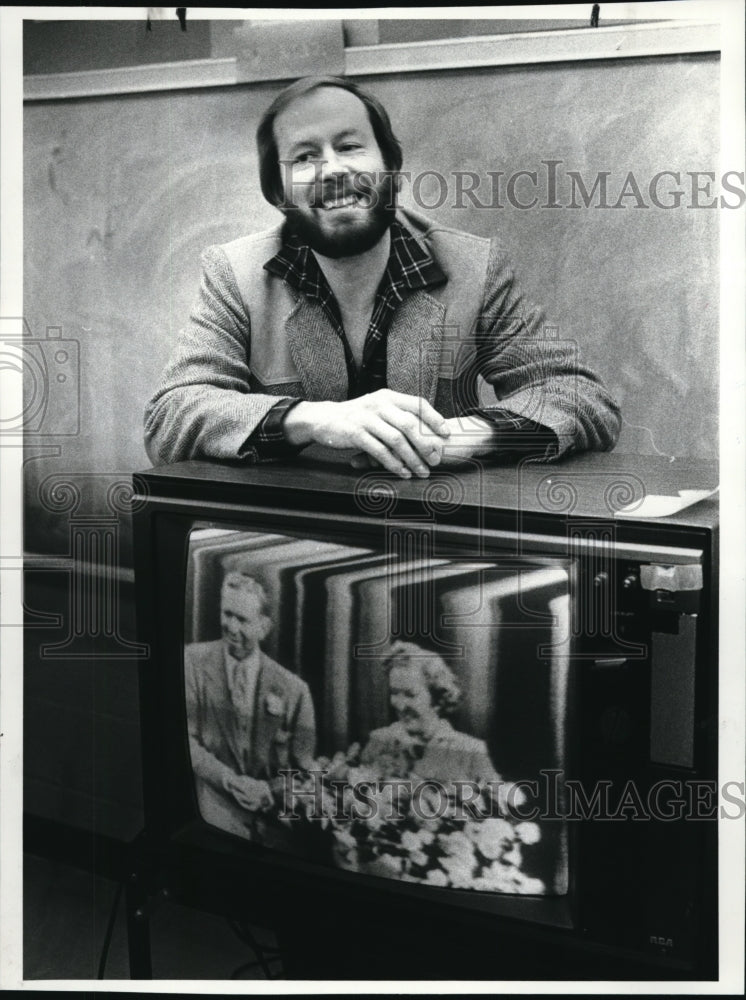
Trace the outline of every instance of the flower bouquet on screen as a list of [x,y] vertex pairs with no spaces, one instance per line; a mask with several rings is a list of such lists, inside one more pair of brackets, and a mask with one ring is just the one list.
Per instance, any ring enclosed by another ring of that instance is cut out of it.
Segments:
[[443,887],[518,894],[545,894],[548,888],[536,872],[536,852],[542,838],[540,825],[511,814],[511,809],[525,805],[525,797],[517,787],[506,781],[437,780],[417,773],[418,749],[400,742],[374,758],[355,743],[347,753],[317,760],[316,766],[302,775],[295,773],[291,797],[286,796],[283,821],[323,830],[329,856],[335,865],[353,871]]

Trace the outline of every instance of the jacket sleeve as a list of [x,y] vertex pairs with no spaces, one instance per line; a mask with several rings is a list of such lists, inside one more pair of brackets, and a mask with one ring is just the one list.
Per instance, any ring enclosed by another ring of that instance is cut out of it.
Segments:
[[[622,422],[619,408],[600,379],[579,361],[576,343],[562,337],[555,327],[546,326],[542,311],[525,305],[505,252],[493,247],[488,265],[485,298],[477,330],[479,372],[494,390],[497,401],[496,410],[511,413],[554,431],[558,443],[543,457],[555,459],[573,452],[612,449],[616,443]],[[481,411],[489,413],[489,405]]]
[[312,767],[315,750],[316,734],[315,712],[311,693],[305,682],[300,682],[301,686],[295,714],[292,724],[292,756],[294,764],[304,768]]
[[168,463],[192,459],[216,459],[258,461],[263,457],[256,443],[248,440],[270,411],[285,398],[252,392],[250,388],[250,321],[241,299],[229,261],[221,247],[210,247],[202,256],[203,273],[198,297],[187,324],[180,332],[177,344],[165,368],[159,386],[147,405],[145,415],[145,446],[153,463]]
[[202,702],[198,677],[198,668],[188,646],[185,651],[185,686],[187,717],[190,750],[192,766],[195,775],[220,790],[225,790],[225,781],[237,773],[221,761],[204,746],[202,735],[204,723],[202,716]]

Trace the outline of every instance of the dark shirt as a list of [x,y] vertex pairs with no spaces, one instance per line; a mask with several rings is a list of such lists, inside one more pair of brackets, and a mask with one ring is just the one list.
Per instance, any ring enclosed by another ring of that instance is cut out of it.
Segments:
[[[344,329],[338,303],[311,249],[294,234],[285,235],[280,251],[265,264],[264,268],[321,305],[343,345],[348,377],[348,398],[352,399],[386,387],[386,358],[387,336],[397,307],[411,291],[443,285],[448,279],[437,263],[401,223],[394,221],[390,229],[391,247],[387,266],[376,293],[373,310],[365,341],[361,368],[356,366]],[[555,448],[557,440],[553,431],[531,420],[505,410],[472,408],[462,415],[479,415],[493,423],[501,434],[500,453],[519,456],[531,453],[541,455]],[[256,448],[259,460],[284,457],[300,450],[285,440],[282,426],[286,415],[301,399],[286,396],[269,411],[247,441]]]

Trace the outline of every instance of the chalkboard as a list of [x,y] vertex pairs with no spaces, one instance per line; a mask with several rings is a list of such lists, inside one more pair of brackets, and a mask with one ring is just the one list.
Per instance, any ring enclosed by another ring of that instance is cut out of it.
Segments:
[[[450,187],[444,202],[435,176],[404,185],[402,203],[412,205],[415,193],[437,220],[483,235],[496,235],[511,255],[528,298],[546,307],[554,335],[577,342],[582,357],[603,376],[620,402],[625,418],[620,451],[711,458],[717,451],[718,239],[720,209],[692,208],[691,172],[721,172],[718,160],[719,62],[715,56],[686,56],[404,74],[362,80],[387,106],[413,178],[427,171],[441,172]],[[27,545],[42,551],[66,548],[68,524],[39,493],[48,478],[73,474],[85,482],[84,506],[104,511],[112,482],[148,464],[142,444],[142,413],[197,291],[201,249],[271,225],[280,217],[260,197],[253,137],[260,115],[277,92],[277,85],[255,84],[236,87],[27,104],[25,111],[25,316],[36,339],[44,339],[49,326],[79,345],[80,428],[76,436],[59,438],[59,455],[27,461]],[[607,172],[607,207],[598,207],[598,190],[585,208],[576,181],[574,209],[571,171],[590,193],[598,172]],[[651,205],[649,182],[662,170],[680,174],[680,184],[663,177],[659,189],[661,203],[673,203],[673,189],[685,191],[677,208]],[[463,193],[468,170],[480,177],[479,206]],[[708,205],[721,188],[703,179],[699,203]],[[505,184],[516,171],[537,172],[517,179],[511,206]],[[549,207],[548,171],[556,172],[556,207]],[[493,204],[488,171],[503,175]],[[632,173],[646,207],[641,205],[627,177]],[[455,171],[462,173],[462,195],[456,191]],[[59,397],[58,408],[78,404]]]

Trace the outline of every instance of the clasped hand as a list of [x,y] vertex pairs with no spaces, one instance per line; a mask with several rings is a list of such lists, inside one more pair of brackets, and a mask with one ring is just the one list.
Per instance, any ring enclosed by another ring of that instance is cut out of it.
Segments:
[[266,808],[272,804],[272,795],[267,782],[247,776],[235,774],[225,779],[225,788],[234,798],[239,805],[248,810],[255,811]]
[[383,389],[345,402],[301,402],[288,412],[284,425],[285,436],[291,443],[300,445],[314,443],[335,449],[351,449],[367,456],[375,463],[404,478],[428,476],[430,468],[439,464],[450,432],[447,422],[425,399]]
[[336,449],[351,449],[355,451],[351,461],[355,468],[382,467],[403,478],[427,477],[431,468],[442,463],[450,465],[459,464],[473,457],[493,453],[497,444],[496,430],[490,422],[479,416],[445,419],[423,398],[384,389],[345,402],[301,402],[288,412],[284,425],[285,436],[292,444],[301,445],[313,443]]

